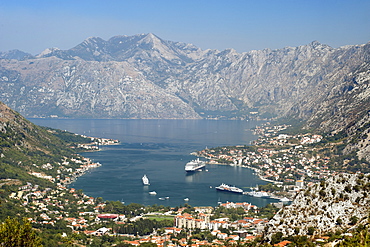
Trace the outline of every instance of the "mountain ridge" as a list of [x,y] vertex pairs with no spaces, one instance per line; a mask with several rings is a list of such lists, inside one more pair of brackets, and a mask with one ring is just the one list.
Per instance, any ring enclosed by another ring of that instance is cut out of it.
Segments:
[[[320,126],[326,131],[330,131],[325,125],[314,121],[318,114],[324,114],[320,107],[336,97],[342,97],[355,87],[354,79],[357,75],[359,67],[369,63],[369,44],[357,45],[334,48],[316,41],[297,47],[288,47],[273,50],[269,49],[239,53],[232,49],[222,51],[201,49],[189,44],[164,40],[150,33],[131,36],[122,35],[112,37],[106,41],[98,37],[91,37],[69,50],[49,49],[33,58],[11,60],[9,56],[0,55],[0,86],[3,92],[0,96],[1,100],[26,116],[45,117],[52,115],[65,117],[126,118],[245,118],[256,117],[249,112],[257,113],[258,118],[285,117],[292,117],[310,121],[309,126]],[[136,87],[126,87],[120,82],[129,80],[131,86],[138,83]],[[327,120],[333,116],[333,112],[325,111]],[[167,98],[173,103],[163,106]],[[40,103],[45,105],[46,111],[40,109]],[[117,102],[108,99],[112,97],[117,98]],[[39,66],[33,66],[36,62]],[[134,74],[136,79],[132,80]]]

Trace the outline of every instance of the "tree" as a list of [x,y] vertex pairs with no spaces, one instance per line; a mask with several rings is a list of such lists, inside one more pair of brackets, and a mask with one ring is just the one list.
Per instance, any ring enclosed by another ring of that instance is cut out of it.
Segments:
[[0,226],[0,246],[12,246],[35,247],[42,246],[41,239],[32,228],[31,224],[28,220],[24,218],[22,224],[16,219],[11,219],[9,216]]
[[271,236],[271,244],[276,244],[280,242],[283,236],[283,233],[281,232],[277,232]]
[[308,231],[307,234],[310,235],[314,235],[315,229],[314,227],[308,227]]
[[337,225],[341,225],[343,223],[342,219],[338,218],[337,217],[336,223]]
[[354,216],[353,215],[350,219],[350,225],[355,225],[358,221],[358,217]]

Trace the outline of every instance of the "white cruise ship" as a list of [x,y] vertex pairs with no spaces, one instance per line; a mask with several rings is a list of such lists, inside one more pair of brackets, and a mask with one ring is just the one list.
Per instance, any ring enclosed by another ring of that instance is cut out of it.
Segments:
[[144,185],[150,185],[150,183],[148,178],[145,174],[142,178],[142,181]]
[[202,161],[198,158],[199,159],[193,160],[189,162],[185,165],[185,171],[188,172],[193,172],[199,170],[204,167],[206,166],[204,165],[206,165],[204,161]]

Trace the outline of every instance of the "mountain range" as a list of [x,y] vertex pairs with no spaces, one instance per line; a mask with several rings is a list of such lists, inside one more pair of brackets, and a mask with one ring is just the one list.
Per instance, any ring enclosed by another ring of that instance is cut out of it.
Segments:
[[369,115],[370,43],[334,48],[316,41],[297,47],[287,47],[275,50],[268,49],[239,53],[232,49],[222,51],[214,50],[203,50],[191,44],[163,40],[152,33],[129,36],[115,36],[106,41],[97,37],[91,37],[69,50],[50,48],[35,56],[16,50],[0,53],[0,100],[26,117],[112,118],[173,118],[177,119],[226,118],[280,118],[305,120],[305,128],[318,130],[334,134],[344,131],[346,134],[355,136],[361,143],[353,142],[345,148],[348,153],[358,149],[362,145],[359,155],[363,158],[370,154],[369,139]]

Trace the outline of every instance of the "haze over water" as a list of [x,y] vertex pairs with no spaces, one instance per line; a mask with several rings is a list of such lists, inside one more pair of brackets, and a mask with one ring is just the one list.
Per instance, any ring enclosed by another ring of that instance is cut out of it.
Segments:
[[[193,206],[216,206],[218,202],[248,202],[258,206],[263,206],[274,200],[270,199],[254,198],[249,196],[216,191],[215,187],[223,183],[234,185],[247,191],[258,184],[265,184],[249,169],[237,167],[218,165],[207,165],[205,170],[188,175],[184,170],[185,163],[196,158],[189,153],[211,147],[242,145],[248,145],[257,137],[252,134],[251,129],[256,126],[258,122],[250,121],[178,120],[107,120],[75,119],[30,119],[33,123],[89,136],[118,139],[121,144],[110,146],[104,146],[101,151],[81,154],[103,165],[78,178],[71,186],[77,189],[82,189],[88,196],[101,197],[106,200],[122,201],[126,203],[138,203],[146,205],[152,205],[179,206],[187,203]],[[141,178],[145,173],[150,179],[150,186],[143,186]],[[150,195],[149,191],[156,191],[158,195]],[[189,201],[183,200],[189,197]]]

